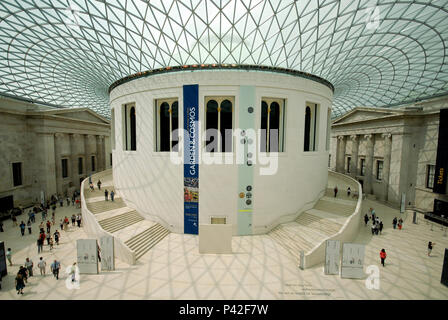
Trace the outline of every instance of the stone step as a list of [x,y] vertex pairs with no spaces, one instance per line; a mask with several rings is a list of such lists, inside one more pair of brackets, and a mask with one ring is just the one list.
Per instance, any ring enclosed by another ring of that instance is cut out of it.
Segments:
[[125,242],[126,245],[135,252],[136,256],[136,260],[145,254],[171,232],[159,224],[156,224],[137,235]]
[[355,206],[349,206],[331,201],[323,200],[319,200],[314,207],[314,209],[315,209],[327,212],[334,214],[348,217],[349,216],[354,213]]
[[326,235],[332,235],[337,233],[341,229],[342,225],[333,221],[316,216],[311,214],[307,212],[303,212],[295,221],[299,224],[309,228],[315,229]]
[[115,201],[102,201],[90,203],[87,203],[87,206],[90,211],[94,214],[100,213],[121,208],[126,206],[125,202],[120,198]]
[[126,213],[102,220],[99,221],[100,226],[105,230],[111,233],[113,233],[124,228],[144,220],[144,219],[139,213],[134,210]]

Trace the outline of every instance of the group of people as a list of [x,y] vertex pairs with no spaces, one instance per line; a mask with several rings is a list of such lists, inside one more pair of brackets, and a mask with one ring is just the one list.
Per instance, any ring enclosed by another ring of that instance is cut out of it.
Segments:
[[[376,215],[375,210],[372,208],[370,208],[368,213],[365,214],[364,219],[365,225],[366,227],[371,219],[372,223],[371,229],[372,235],[376,235],[381,234],[384,226],[382,220],[377,216]],[[370,214],[370,218],[369,216]]]
[[[17,294],[23,294],[23,289],[25,288],[28,281],[28,277],[34,277],[33,271],[34,263],[30,258],[26,258],[24,265],[20,266],[15,279],[15,285]],[[55,259],[53,263],[50,265],[50,269],[56,279],[58,280],[60,267],[60,262]],[[38,263],[38,267],[40,271],[41,276],[46,276],[46,267],[47,263],[41,256]]]
[[[90,175],[89,178],[89,186],[91,191],[94,191],[94,186]],[[100,179],[99,179],[97,183],[98,190],[101,190],[101,187],[102,183]]]
[[401,217],[398,221],[397,218],[398,217],[394,217],[392,224],[393,224],[393,228],[396,229],[398,224],[398,229],[401,230],[403,225],[403,221]]
[[[114,201],[114,196],[115,194],[113,190],[110,192],[110,197],[111,201]],[[108,201],[108,197],[109,193],[107,189],[105,191],[105,200]]]
[[[348,186],[347,191],[347,196],[349,199],[352,194],[352,191],[350,187],[351,186]],[[336,199],[338,192],[339,191],[337,186],[335,186],[333,190],[334,192],[334,196]],[[355,192],[353,194],[353,198],[357,198],[358,196],[358,191],[357,193],[355,189]]]

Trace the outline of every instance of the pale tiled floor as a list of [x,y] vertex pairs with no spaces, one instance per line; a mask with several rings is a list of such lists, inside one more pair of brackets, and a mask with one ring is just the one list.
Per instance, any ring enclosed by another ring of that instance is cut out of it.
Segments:
[[[448,299],[448,287],[443,286],[440,282],[444,250],[448,245],[448,239],[439,227],[430,228],[421,217],[418,225],[412,224],[410,215],[405,222],[403,230],[393,230],[391,225],[392,217],[400,215],[398,211],[365,199],[363,213],[372,205],[385,224],[382,236],[371,236],[369,227],[362,228],[355,242],[366,244],[366,266],[373,264],[380,267],[380,290],[366,289],[365,280],[342,279],[338,276],[324,276],[322,265],[303,271],[297,267],[292,256],[268,236],[233,237],[233,255],[199,255],[198,250],[198,237],[190,235],[170,234],[138,261],[138,265],[130,266],[117,260],[115,272],[102,272],[97,275],[81,275],[81,283],[79,291],[66,289],[64,269],[76,260],[76,240],[87,237],[82,229],[75,227],[67,232],[62,232],[61,245],[51,253],[46,246],[43,256],[49,265],[55,257],[62,262],[61,278],[58,282],[50,275],[43,277],[39,275],[30,278],[22,296],[18,296],[14,288],[13,280],[19,266],[29,256],[37,266],[38,257],[35,243],[36,235],[21,237],[18,226],[13,229],[11,221],[5,221],[5,232],[0,234],[0,239],[13,249],[13,267],[8,267],[9,275],[3,279],[3,288],[0,292],[0,299],[201,299]],[[63,207],[57,209],[57,221],[63,216],[78,213],[79,209]],[[388,254],[385,269],[379,265],[379,250],[384,247]],[[427,257],[426,248],[428,240],[436,242],[432,257]],[[38,231],[35,223],[33,232]]]

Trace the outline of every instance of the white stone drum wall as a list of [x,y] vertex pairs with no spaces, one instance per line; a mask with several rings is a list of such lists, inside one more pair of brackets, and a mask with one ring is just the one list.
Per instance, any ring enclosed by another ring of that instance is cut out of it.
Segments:
[[[329,88],[314,81],[292,76],[267,72],[215,71],[198,71],[164,74],[138,79],[121,85],[112,90],[110,99],[111,107],[115,109],[115,143],[113,167],[114,184],[117,190],[129,206],[134,207],[149,219],[155,220],[174,232],[183,233],[184,209],[183,184],[183,165],[171,163],[169,152],[155,152],[154,137],[154,101],[158,99],[179,97],[179,127],[183,129],[183,85],[199,84],[199,119],[202,132],[205,118],[204,100],[206,96],[235,96],[235,102],[233,112],[234,128],[238,128],[239,92],[241,86],[255,86],[256,100],[254,111],[256,131],[260,128],[261,114],[261,97],[281,98],[286,100],[285,134],[285,152],[278,154],[278,172],[274,175],[259,175],[259,163],[254,164],[252,233],[265,233],[279,223],[294,219],[302,210],[312,207],[325,190],[327,182],[328,150],[326,150],[327,110],[331,107],[332,93]],[[210,216],[227,216],[227,224],[233,224],[234,234],[237,234],[238,166],[234,164],[208,165],[200,163],[199,170],[199,224],[210,223]],[[318,124],[318,152],[303,152],[305,102],[312,102],[320,105]],[[137,151],[123,151],[123,122],[122,105],[135,103],[136,113]],[[184,159],[182,153],[176,154],[176,158]],[[236,139],[232,148],[236,151]],[[205,153],[201,142],[201,154]],[[232,155],[235,164],[235,151]],[[218,153],[213,156],[223,155]]]

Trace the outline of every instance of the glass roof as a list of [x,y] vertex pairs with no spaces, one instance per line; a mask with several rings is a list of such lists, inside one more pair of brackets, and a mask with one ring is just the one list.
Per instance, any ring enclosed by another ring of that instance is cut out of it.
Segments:
[[0,94],[16,96],[63,107],[88,107],[102,115],[109,117],[108,87],[119,79],[138,72],[172,66],[196,64],[238,64],[259,65],[292,69],[314,74],[331,82],[335,87],[333,116],[338,116],[357,106],[387,106],[448,93],[448,69],[446,59],[448,51],[448,0],[416,1],[304,0],[300,1],[276,0],[179,0],[175,1],[159,0],[144,1],[140,0],[0,0]]

